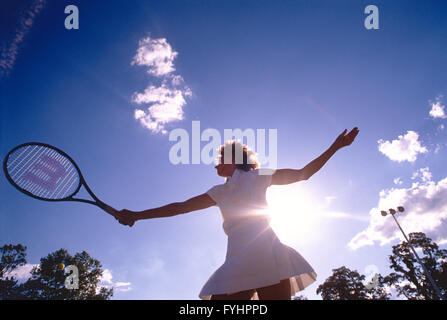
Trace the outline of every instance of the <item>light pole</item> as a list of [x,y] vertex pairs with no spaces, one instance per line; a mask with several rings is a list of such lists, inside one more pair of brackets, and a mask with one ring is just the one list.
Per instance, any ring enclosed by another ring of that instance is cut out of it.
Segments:
[[[422,262],[416,252],[414,248],[411,244],[403,230],[395,217],[396,211],[395,209],[389,209],[389,212],[395,221],[405,238],[408,244],[412,250],[419,263],[422,267],[424,272],[441,300],[446,300],[446,299],[441,292],[439,288]],[[404,212],[404,207],[401,206],[397,207],[397,208],[399,212]],[[385,211],[381,211],[381,216],[386,216],[388,213]]]

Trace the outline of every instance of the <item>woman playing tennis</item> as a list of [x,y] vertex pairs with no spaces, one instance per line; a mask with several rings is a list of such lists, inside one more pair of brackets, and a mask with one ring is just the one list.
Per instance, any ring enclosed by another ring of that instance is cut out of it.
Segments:
[[199,297],[206,300],[248,300],[252,299],[267,300],[290,300],[292,296],[314,282],[317,276],[314,270],[298,252],[282,243],[270,226],[270,217],[267,210],[266,193],[267,188],[272,185],[285,185],[308,179],[323,167],[326,162],[340,149],[351,144],[359,132],[356,127],[347,134],[345,129],[324,153],[301,169],[278,169],[267,174],[266,170],[261,171],[254,155],[246,146],[236,141],[229,141],[220,147],[218,163],[215,167],[219,176],[226,178],[226,182],[212,187],[207,192],[183,202],[172,203],[165,206],[138,212],[123,210],[116,212],[115,216],[122,224],[131,226],[138,220],[173,216],[206,208],[217,205],[220,209],[223,219],[223,228],[228,238],[226,258],[224,263],[212,274],[202,288]]

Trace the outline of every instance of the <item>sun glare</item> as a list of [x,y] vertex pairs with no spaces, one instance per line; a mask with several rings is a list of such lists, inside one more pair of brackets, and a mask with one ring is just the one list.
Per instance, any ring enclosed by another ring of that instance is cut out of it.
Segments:
[[293,243],[298,241],[301,243],[316,239],[318,236],[318,223],[321,216],[319,212],[320,205],[313,199],[312,195],[300,188],[285,186],[278,187],[270,187],[267,192],[267,201],[269,205],[269,210],[271,217],[271,226],[282,242]]

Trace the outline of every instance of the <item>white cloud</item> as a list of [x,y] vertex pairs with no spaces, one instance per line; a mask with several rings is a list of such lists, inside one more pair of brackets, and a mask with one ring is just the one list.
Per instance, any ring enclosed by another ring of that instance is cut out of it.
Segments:
[[130,282],[116,282],[114,285],[114,290],[118,292],[127,292],[131,290],[132,289],[131,284]]
[[151,85],[145,89],[144,93],[135,93],[133,99],[134,102],[138,104],[147,103],[151,103],[166,104],[166,103],[174,105],[181,107],[186,103],[184,99],[183,94],[189,95],[189,92],[184,92],[180,90],[168,88],[164,83],[161,87],[156,87]]
[[16,279],[19,283],[23,283],[27,281],[31,276],[31,271],[35,266],[39,266],[39,264],[23,264],[25,265],[19,266],[13,270],[5,274],[4,277],[12,277]]
[[183,78],[179,75],[174,75],[171,80],[171,82],[173,86],[177,86],[183,83],[184,82]]
[[379,151],[385,155],[389,158],[394,161],[400,162],[405,161],[414,162],[417,158],[418,153],[426,153],[428,149],[420,144],[418,133],[412,131],[408,131],[407,134],[398,136],[398,139],[390,141],[385,141],[381,139],[378,142],[379,146],[378,147]]
[[164,84],[160,87],[156,87],[152,85],[145,89],[144,93],[135,93],[133,99],[134,102],[138,104],[149,103],[153,103],[146,110],[136,109],[134,115],[135,119],[139,120],[142,125],[156,133],[161,132],[165,135],[167,132],[164,127],[164,124],[174,121],[182,120],[184,115],[183,107],[186,103],[185,96],[190,96],[191,92],[188,87],[185,91],[181,90],[169,88]]
[[[113,278],[112,273],[109,269],[104,269],[102,275],[99,279],[99,283],[97,291],[98,293],[101,287],[111,288],[112,287],[116,290],[114,291],[125,292],[131,290],[131,282],[113,282]],[[21,266],[20,266],[10,272],[6,273],[4,277],[12,277],[16,279],[19,283],[23,283],[27,281],[31,276],[31,272],[34,266],[38,268],[39,264],[26,264]]]
[[4,45],[0,53],[0,77],[8,74],[13,68],[15,62],[17,58],[20,46],[28,32],[29,32],[32,26],[37,15],[38,15],[45,5],[45,0],[34,0],[30,5],[28,9],[20,17],[18,23],[18,27],[16,28],[14,36],[12,40]]
[[129,282],[116,282],[115,285],[115,287],[126,287],[131,285],[131,283]]
[[442,142],[444,143],[436,143],[434,151],[434,154],[438,154],[439,153],[441,149],[445,148],[447,146],[447,142]]
[[446,107],[442,105],[440,101],[435,101],[437,102],[430,104],[432,105],[431,109],[429,113],[430,116],[436,119],[436,118],[440,118],[443,119],[447,118],[447,114],[446,116],[444,109]]
[[394,184],[399,185],[403,184],[403,182],[399,176],[398,178],[396,178],[393,180]]
[[192,90],[184,84],[183,76],[170,74],[175,70],[173,61],[179,53],[172,50],[171,46],[164,38],[154,39],[148,37],[141,40],[136,55],[133,59],[131,65],[135,64],[148,67],[147,72],[152,75],[162,79],[161,86],[156,86],[150,83],[143,92],[135,92],[131,100],[138,105],[146,105],[142,108],[139,108],[134,111],[134,117],[139,123],[154,133],[168,134],[165,125],[171,122],[183,120],[184,116],[183,108],[186,104],[186,98],[192,96]]
[[428,167],[424,168],[421,168],[412,174],[412,175],[411,179],[413,180],[419,177],[423,182],[426,182],[431,181],[432,175]]
[[114,291],[121,292],[126,292],[132,289],[131,287],[131,283],[129,282],[114,282],[113,280],[113,276],[111,270],[108,269],[104,269],[101,278],[100,276],[100,280],[97,291],[99,292],[100,288],[104,287],[109,289],[110,288],[114,288]]
[[149,37],[140,40],[138,50],[137,48],[137,53],[134,57],[131,64],[133,65],[148,66],[147,72],[155,76],[163,76],[175,71],[173,60],[177,57],[178,53],[179,52],[175,52],[165,38],[153,39]]
[[100,278],[100,282],[107,283],[107,284],[111,284],[113,283],[112,280],[113,277],[111,271],[108,269],[104,269],[102,275]]
[[437,182],[431,181],[431,174],[426,167],[419,170],[417,177],[421,180],[413,183],[411,187],[407,188],[392,188],[388,190],[382,190],[379,195],[379,201],[378,206],[370,210],[369,226],[364,230],[360,232],[349,242],[348,246],[352,249],[356,249],[366,245],[374,245],[375,242],[380,242],[380,245],[385,245],[396,239],[405,240],[390,214],[385,217],[381,216],[380,211],[401,206],[405,207],[405,212],[396,214],[396,217],[407,235],[412,232],[424,232],[437,243],[444,243],[447,239],[447,177]]

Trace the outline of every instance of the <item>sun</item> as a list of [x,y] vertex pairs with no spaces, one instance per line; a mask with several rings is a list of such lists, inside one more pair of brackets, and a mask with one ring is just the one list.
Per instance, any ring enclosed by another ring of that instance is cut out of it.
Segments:
[[301,188],[294,186],[282,186],[276,187],[272,186],[267,190],[266,198],[269,205],[269,211],[271,218],[271,226],[282,242],[286,243],[307,242],[317,239],[319,232],[319,222],[321,222],[321,216],[319,213],[319,206],[317,201],[312,195]]

